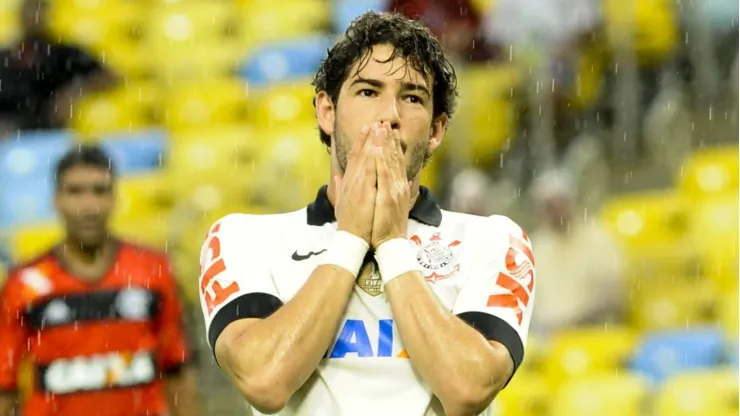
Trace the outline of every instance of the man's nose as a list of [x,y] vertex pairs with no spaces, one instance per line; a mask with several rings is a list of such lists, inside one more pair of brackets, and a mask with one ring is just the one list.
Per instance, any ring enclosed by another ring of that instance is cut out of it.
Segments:
[[377,118],[381,122],[389,122],[393,129],[398,129],[400,124],[400,117],[397,100],[393,99],[389,99],[382,107],[381,111]]

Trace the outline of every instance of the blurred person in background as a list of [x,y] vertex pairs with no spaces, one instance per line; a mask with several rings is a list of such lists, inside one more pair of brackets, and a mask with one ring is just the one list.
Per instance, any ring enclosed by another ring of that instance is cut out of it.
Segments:
[[57,164],[55,205],[67,232],[64,240],[43,255],[12,270],[0,293],[0,350],[4,356],[0,361],[0,415],[9,416],[17,402],[22,415],[102,416],[106,415],[155,416],[189,416],[198,414],[197,388],[182,323],[182,310],[176,283],[165,255],[115,238],[108,229],[108,221],[115,204],[114,195],[115,177],[109,156],[98,147],[82,146],[68,152]]
[[535,180],[531,190],[533,199],[542,216],[543,224],[530,235],[533,247],[537,250],[537,264],[538,294],[532,324],[533,333],[545,335],[575,326],[597,324],[620,319],[625,301],[622,286],[622,260],[615,242],[607,231],[592,221],[580,217],[577,211],[576,185],[565,171],[554,170],[544,174]]
[[78,47],[58,42],[49,32],[48,23],[48,15],[51,2],[47,0],[24,0],[21,10],[22,37],[16,45],[4,50],[0,50],[0,105],[0,137],[18,130],[28,130],[62,128],[71,117],[72,105],[76,99],[89,92],[104,89],[117,83],[117,77],[93,57]]
[[448,206],[454,211],[470,214],[484,216],[491,215],[491,209],[490,196],[492,189],[492,183],[486,173],[479,169],[473,168],[468,168],[458,173],[452,181]]
[[214,223],[202,248],[199,290],[208,339],[220,366],[254,409],[261,412],[297,415],[474,415],[485,411],[522,364],[535,290],[534,261],[529,242],[521,228],[505,216],[476,216],[441,210],[430,190],[420,185],[422,170],[442,141],[455,108],[457,92],[456,74],[439,41],[420,23],[394,13],[367,13],[354,20],[345,34],[328,52],[314,78],[316,115],[321,143],[330,149],[329,184],[319,189],[315,200],[300,210],[272,215],[231,214]]
[[462,63],[484,61],[491,59],[495,54],[482,35],[481,26],[483,19],[471,0],[391,0],[387,10],[402,14],[407,17],[422,21],[440,41],[445,50]]

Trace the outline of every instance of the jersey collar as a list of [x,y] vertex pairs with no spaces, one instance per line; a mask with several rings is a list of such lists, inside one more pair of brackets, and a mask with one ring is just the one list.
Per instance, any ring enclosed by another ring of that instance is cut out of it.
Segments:
[[[410,212],[409,217],[422,223],[436,227],[440,226],[442,219],[442,215],[441,210],[430,190],[421,185],[417,200],[414,206]],[[327,195],[327,186],[325,185],[320,188],[314,201],[307,206],[307,221],[308,225],[318,226],[336,221],[333,207],[330,202]]]

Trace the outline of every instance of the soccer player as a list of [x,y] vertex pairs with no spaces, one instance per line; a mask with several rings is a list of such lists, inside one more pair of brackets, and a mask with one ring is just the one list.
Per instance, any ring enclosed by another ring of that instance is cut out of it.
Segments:
[[442,140],[456,100],[456,76],[436,39],[419,23],[395,14],[367,13],[355,20],[342,39],[329,51],[314,80],[316,113],[322,142],[331,149],[330,181],[307,207],[294,212],[272,215],[231,214],[213,224],[201,252],[200,295],[209,340],[219,365],[257,412],[297,415],[473,415],[485,412],[522,362],[534,294],[534,261],[528,238],[516,224],[502,216],[480,217],[441,210],[428,189],[419,186],[420,172]]
[[181,323],[182,313],[176,285],[165,255],[120,240],[110,235],[106,224],[114,205],[114,173],[109,157],[99,147],[83,146],[68,152],[57,164],[55,204],[66,229],[66,238],[44,255],[12,270],[0,294],[0,416],[9,416],[20,394],[20,414],[27,416],[137,416],[194,415],[197,408],[194,374],[188,365],[189,354]]

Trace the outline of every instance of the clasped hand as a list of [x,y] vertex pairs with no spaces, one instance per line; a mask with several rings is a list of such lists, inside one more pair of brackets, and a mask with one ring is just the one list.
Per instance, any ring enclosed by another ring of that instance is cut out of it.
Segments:
[[398,238],[406,238],[408,217],[411,201],[410,183],[407,176],[404,154],[402,149],[399,131],[392,129],[389,122],[377,122],[362,131],[362,137],[353,147],[349,155],[344,177],[334,176],[336,194],[335,209],[339,230],[347,231],[364,239],[374,248],[391,239]]

